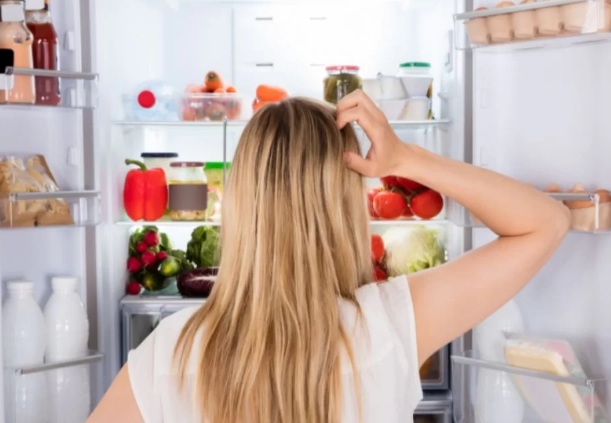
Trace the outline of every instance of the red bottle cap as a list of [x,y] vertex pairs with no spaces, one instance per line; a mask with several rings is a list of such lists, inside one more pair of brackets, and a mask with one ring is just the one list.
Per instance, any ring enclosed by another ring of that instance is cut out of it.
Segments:
[[138,96],[138,104],[142,107],[147,109],[151,108],[155,105],[156,101],[156,99],[154,93],[149,90],[143,90]]

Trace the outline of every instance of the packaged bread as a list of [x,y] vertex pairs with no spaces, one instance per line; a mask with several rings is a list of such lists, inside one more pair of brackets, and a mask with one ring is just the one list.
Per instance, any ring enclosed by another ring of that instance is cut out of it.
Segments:
[[[578,383],[569,383],[528,376],[514,375],[514,380],[522,396],[539,416],[540,421],[562,423],[595,423],[608,421],[605,410],[599,398],[593,389]],[[586,380],[586,375],[570,343],[564,340],[541,339],[514,335],[507,341],[504,352],[506,361],[511,366],[562,377]]]
[[9,156],[0,156],[0,226],[7,227],[41,226],[54,225],[70,225],[74,224],[68,204],[64,200],[56,198],[48,199],[14,200],[14,195],[20,193],[46,193],[59,191],[55,181],[43,156],[39,155],[25,156],[11,155]]
[[[578,201],[565,201],[565,203],[570,210],[571,216],[571,229],[579,231],[587,231],[587,232],[611,230],[611,193],[606,190],[600,189],[592,193],[597,195],[598,199],[598,203],[590,200]],[[581,184],[577,184],[568,192],[575,193],[589,194]]]
[[[470,19],[466,24],[469,37],[472,44],[477,45],[486,45],[490,43],[490,39],[488,25],[488,17],[479,17],[481,18]],[[486,10],[488,9],[484,7],[480,7],[475,10],[477,12]]]
[[[536,33],[535,16],[534,10],[525,10],[527,11],[517,12],[511,14],[511,18],[512,22],[514,35],[516,39],[525,40],[534,38]],[[531,3],[535,3],[535,0],[523,0],[519,5],[525,5]]]
[[[540,8],[535,11],[535,22],[538,34],[544,36],[556,36],[561,32],[562,24],[560,6],[553,6],[551,7],[544,7]],[[543,2],[550,0],[541,0]]]
[[[490,33],[491,41],[494,43],[502,43],[511,41],[513,38],[513,32],[510,14],[506,13],[497,15],[488,17],[488,26]],[[496,8],[502,8],[514,6],[514,3],[510,1],[503,1],[497,4]]]

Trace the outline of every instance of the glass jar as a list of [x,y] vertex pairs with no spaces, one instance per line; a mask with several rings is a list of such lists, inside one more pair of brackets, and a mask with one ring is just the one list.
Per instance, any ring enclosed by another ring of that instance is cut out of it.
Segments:
[[23,0],[0,0],[0,103],[19,103],[34,104],[36,99],[34,77],[27,75],[6,76],[6,67],[24,68],[33,69],[33,55],[32,51],[33,37],[25,22],[25,6]]
[[358,74],[360,66],[344,65],[325,67],[328,75],[324,80],[324,100],[335,105],[346,95],[358,89],[362,88],[362,80]]
[[229,163],[217,162],[208,162],[205,167],[205,171],[208,183],[208,198],[207,219],[211,221],[220,222],[221,218],[221,206],[224,187],[224,173],[223,168],[228,169],[230,165]]
[[206,219],[207,201],[207,179],[204,170],[205,163],[201,162],[173,162],[170,164],[171,170],[169,184],[169,216],[172,221],[202,221]]

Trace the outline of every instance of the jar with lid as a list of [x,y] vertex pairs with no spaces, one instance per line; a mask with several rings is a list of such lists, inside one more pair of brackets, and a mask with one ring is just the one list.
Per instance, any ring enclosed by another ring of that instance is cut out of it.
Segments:
[[362,80],[358,73],[361,67],[350,65],[335,65],[326,67],[327,76],[324,80],[324,100],[330,103],[336,104],[346,95],[358,89],[362,88]]
[[169,216],[171,220],[178,221],[203,221],[206,217],[208,189],[207,188],[207,179],[204,170],[205,163],[201,162],[173,162],[170,164],[171,170],[169,184]]
[[229,163],[217,162],[207,162],[205,168],[208,185],[208,196],[207,219],[211,221],[220,222],[221,220],[221,206],[224,187],[224,169],[228,169],[230,165]]
[[33,55],[32,51],[33,37],[25,22],[25,6],[23,0],[0,0],[0,103],[21,103],[32,104],[36,102],[34,76],[28,75],[6,75],[6,67],[24,68],[33,69]]
[[179,157],[178,153],[172,152],[144,152],[139,156],[142,158],[145,165],[148,169],[159,168],[163,169],[166,175],[166,179],[169,179],[171,172],[171,163]]

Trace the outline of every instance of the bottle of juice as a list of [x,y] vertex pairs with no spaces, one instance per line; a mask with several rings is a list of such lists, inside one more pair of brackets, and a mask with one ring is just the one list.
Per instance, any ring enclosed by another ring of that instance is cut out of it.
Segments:
[[[58,37],[54,27],[49,9],[49,0],[44,0],[44,8],[36,10],[28,10],[26,13],[26,19],[27,27],[34,36],[33,51],[34,68],[46,70],[59,70]],[[36,104],[45,105],[59,105],[61,98],[59,81],[57,77],[50,77],[36,76],[35,80],[36,88]]]

